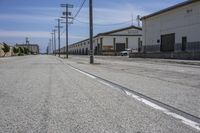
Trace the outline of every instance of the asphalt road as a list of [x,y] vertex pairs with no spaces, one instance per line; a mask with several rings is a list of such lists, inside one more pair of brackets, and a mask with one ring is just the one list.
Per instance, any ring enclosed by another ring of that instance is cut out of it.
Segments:
[[124,94],[120,90],[105,82],[99,80],[88,74],[88,72],[109,81],[141,93],[152,98],[177,108],[188,113],[198,117],[200,116],[199,87],[199,66],[192,66],[161,63],[163,62],[141,61],[133,62],[99,58],[97,61],[101,64],[88,65],[87,61],[87,57],[72,57],[68,60],[64,60],[53,56],[40,56],[31,56],[0,59],[0,132],[29,133],[37,132],[46,133],[69,133],[67,132],[78,133],[98,132],[113,133],[193,133],[198,133],[200,130],[183,121],[182,117],[177,118],[172,115],[167,114],[163,110],[155,109],[155,105],[151,107],[143,101]]
[[[95,58],[96,65],[88,65],[88,56],[71,56],[67,63],[79,68],[80,69],[96,75],[113,82],[124,86],[128,88],[146,95],[160,101],[173,106],[191,114],[200,117],[200,65],[186,65],[187,63],[183,64],[179,61],[173,60],[146,59],[130,59],[126,57],[103,57],[99,56]],[[200,61],[192,61],[197,64],[200,63]],[[181,61],[186,62],[191,63],[191,61]]]

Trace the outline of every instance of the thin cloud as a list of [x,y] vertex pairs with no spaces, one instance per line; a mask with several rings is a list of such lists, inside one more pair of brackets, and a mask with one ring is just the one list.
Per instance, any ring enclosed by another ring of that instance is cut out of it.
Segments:
[[[123,10],[119,8],[112,9],[106,8],[94,8],[94,23],[101,24],[107,24],[118,23],[127,21],[131,20],[132,14],[135,20],[136,18],[137,17],[135,16],[140,15],[142,16],[147,14],[150,13],[145,11],[139,10],[131,6],[127,5]],[[84,22],[88,22],[88,8],[83,8],[81,13],[77,19]]]
[[21,20],[25,21],[23,20],[30,21],[34,20],[43,21],[51,21],[57,17],[51,16],[35,15],[21,14],[0,14],[0,20],[5,20],[3,21],[8,20],[16,20],[16,21],[18,20],[23,21]]
[[[14,38],[19,37],[28,37],[26,36],[33,38],[50,38],[50,33],[45,31],[12,31],[0,30],[0,36],[3,37],[16,37]],[[68,36],[72,39],[82,39],[86,37],[71,35]],[[61,38],[65,38],[63,35]]]

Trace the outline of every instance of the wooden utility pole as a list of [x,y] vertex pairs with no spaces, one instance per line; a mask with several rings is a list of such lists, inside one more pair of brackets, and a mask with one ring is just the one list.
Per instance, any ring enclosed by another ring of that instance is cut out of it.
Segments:
[[54,28],[53,32],[54,40],[54,53],[56,57],[56,30]]
[[93,5],[92,0],[89,0],[89,25],[90,31],[89,29],[90,33],[90,64],[93,64],[94,62],[94,58],[93,43]]
[[60,28],[62,28],[60,25],[61,19],[56,19],[58,22],[58,26],[55,27],[58,28],[58,52],[60,58]]
[[69,19],[71,19],[73,18],[69,16],[71,16],[71,12],[69,12],[69,8],[73,8],[73,5],[67,4],[61,4],[61,7],[65,7],[65,12],[63,12],[63,17],[60,18],[65,18],[65,21],[67,21],[63,23],[66,23],[66,58],[68,58],[68,53],[69,55],[68,50],[68,44],[69,40],[68,35],[68,29]]

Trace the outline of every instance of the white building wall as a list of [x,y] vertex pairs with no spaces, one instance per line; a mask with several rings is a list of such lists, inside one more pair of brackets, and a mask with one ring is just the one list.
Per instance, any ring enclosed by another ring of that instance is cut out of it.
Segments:
[[126,45],[126,38],[128,38],[128,48],[131,49],[138,49],[138,38],[142,39],[142,36],[104,36],[103,39],[103,46],[113,46],[113,38],[117,39],[116,40],[116,43],[125,43]]
[[[126,38],[128,38],[128,48],[135,49],[139,48],[138,47],[138,38],[141,38],[142,31],[134,28],[130,28],[130,29],[125,30],[108,34],[103,36],[98,36],[93,39],[93,45],[94,51],[97,46],[98,48],[98,44],[101,44],[101,37],[102,39],[102,49],[103,51],[108,50],[114,50],[114,44],[113,40],[115,37],[116,43],[122,43],[126,44]],[[86,53],[86,49],[87,47],[88,51],[89,54],[90,46],[89,40],[85,40],[85,41],[74,44],[72,44],[74,45],[69,47],[69,51],[72,52],[76,50],[80,51],[81,48],[81,51],[84,47],[84,53]],[[99,48],[96,52],[99,52],[101,48]],[[86,45],[80,45],[81,44],[85,44],[86,42]],[[78,44],[78,47],[75,46],[77,46]]]
[[160,14],[143,20],[143,41],[144,45],[160,45],[161,42],[157,44],[157,40],[161,40],[161,35],[175,33],[175,43],[181,43],[182,41],[182,37],[186,36],[188,42],[200,42],[200,1],[189,5],[172,10],[165,13]]
[[129,38],[128,43],[128,48],[138,50],[138,42],[139,44],[138,39],[139,37],[142,42],[142,36],[136,36],[134,37],[127,37]]
[[112,46],[113,44],[113,38],[116,38],[112,36],[104,36],[102,37],[103,39],[103,46]]
[[116,38],[116,43],[126,43],[126,38],[129,38],[125,36],[116,36],[113,38]]

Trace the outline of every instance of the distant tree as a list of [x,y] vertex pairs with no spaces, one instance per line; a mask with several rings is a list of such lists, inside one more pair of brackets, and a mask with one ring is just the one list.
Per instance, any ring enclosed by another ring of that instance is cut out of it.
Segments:
[[4,48],[3,46],[2,50],[4,51],[4,55],[5,57],[6,53],[10,51],[10,46],[9,46],[5,43],[3,43]]
[[13,51],[15,55],[16,54],[19,52],[19,48],[15,47],[13,47]]
[[24,53],[24,51],[23,47],[20,47],[20,53]]
[[23,56],[24,54],[24,48],[23,47],[19,47],[19,51],[18,56]]
[[29,54],[29,49],[25,47],[24,48],[24,54]]

